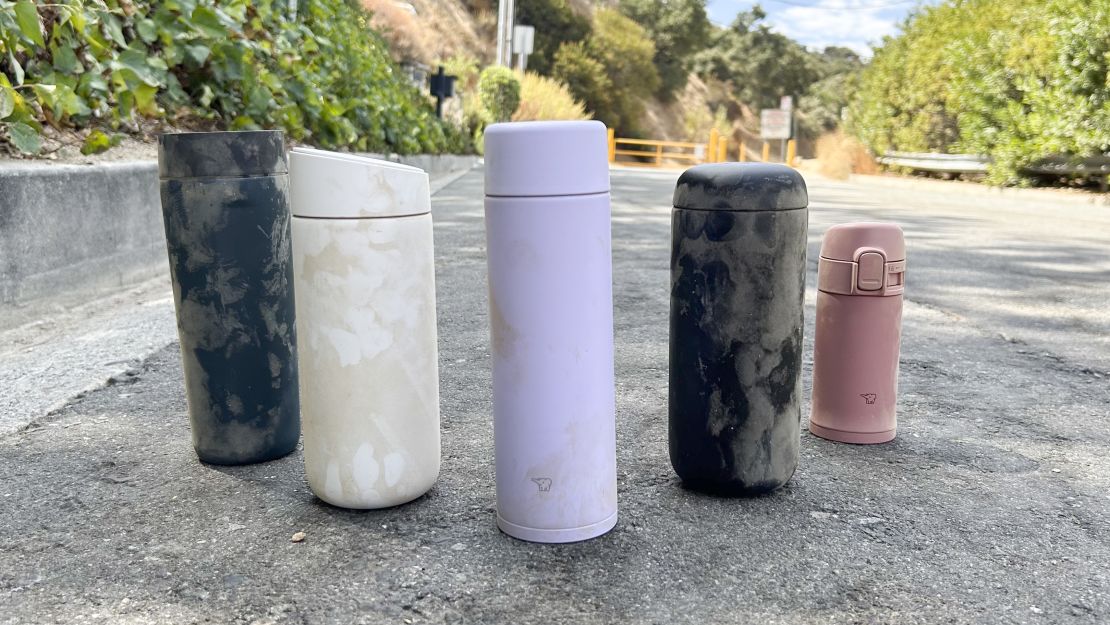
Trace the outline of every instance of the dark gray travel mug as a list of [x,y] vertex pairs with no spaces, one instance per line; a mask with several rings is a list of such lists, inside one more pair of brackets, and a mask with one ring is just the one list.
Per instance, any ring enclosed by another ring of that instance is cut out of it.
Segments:
[[689,487],[721,494],[752,495],[769,492],[785,484],[795,471],[799,456],[802,338],[808,216],[808,196],[803,178],[794,170],[783,165],[724,163],[695,166],[681,174],[674,196],[672,226],[669,397],[669,448],[673,468]]
[[296,447],[300,432],[295,343],[295,316],[290,234],[289,180],[282,131],[251,131],[168,134],[159,137],[159,161],[162,205],[194,447],[202,461],[215,464],[243,464],[266,461],[286,455]]

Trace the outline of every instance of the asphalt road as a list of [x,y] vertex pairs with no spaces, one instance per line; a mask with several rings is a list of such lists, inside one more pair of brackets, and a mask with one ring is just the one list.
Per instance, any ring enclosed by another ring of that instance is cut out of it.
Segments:
[[807,309],[806,386],[808,399],[816,257],[821,234],[834,222],[885,218],[903,223],[910,245],[902,359],[899,437],[891,444],[867,447],[834,444],[803,433],[801,467],[787,488],[753,500],[709,497],[684,490],[670,469],[666,448],[666,405],[669,200],[676,174],[617,171],[612,175],[620,518],[614,532],[589,542],[559,546],[527,544],[502,535],[495,529],[481,172],[475,170],[435,196],[444,465],[437,487],[417,502],[385,511],[353,512],[322,505],[308,490],[299,453],[271,463],[234,468],[202,466],[190,448],[177,346],[165,347],[113,383],[0,438],[0,622],[5,623],[680,623],[1100,623],[1110,618],[1110,208],[1035,194],[991,194],[961,186],[848,184],[811,179],[810,290]]

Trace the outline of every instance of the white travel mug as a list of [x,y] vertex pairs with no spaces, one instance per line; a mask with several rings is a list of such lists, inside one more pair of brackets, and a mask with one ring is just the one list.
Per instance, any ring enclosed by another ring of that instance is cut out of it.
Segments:
[[498,528],[518,539],[550,543],[579,541],[606,533],[616,524],[615,405],[609,178],[605,125],[593,122],[537,122],[494,124],[485,129],[485,205],[492,349]]
[[299,357],[305,469],[310,487],[320,499],[337,506],[363,509],[393,506],[418,498],[434,484],[440,469],[438,366],[432,223],[427,173],[416,168],[368,158],[297,147],[290,154],[293,253],[298,336],[303,344]]

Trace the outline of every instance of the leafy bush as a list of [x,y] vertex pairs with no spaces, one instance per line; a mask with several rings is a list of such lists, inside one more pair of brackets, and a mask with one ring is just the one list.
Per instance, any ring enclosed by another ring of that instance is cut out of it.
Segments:
[[521,100],[521,85],[514,72],[508,68],[500,66],[489,66],[481,72],[478,84],[478,89],[481,102],[489,117],[489,121],[498,122],[508,121],[519,105]]
[[518,108],[512,117],[512,121],[557,120],[581,120],[590,119],[582,103],[576,100],[565,85],[553,79],[529,72],[521,77],[521,100]]
[[[326,147],[403,153],[454,151],[466,148],[466,135],[436,120],[428,100],[409,84],[393,64],[381,39],[368,27],[368,15],[355,3],[342,0],[315,0],[301,3],[297,14],[286,0],[166,0],[0,0],[0,124],[8,142],[24,152],[37,152],[41,125],[135,129],[139,118],[168,118],[174,122],[240,129],[264,127],[285,129],[292,138]],[[93,147],[104,143],[95,132],[91,134]]]
[[999,2],[988,0],[951,1],[922,10],[909,19],[900,36],[887,39],[864,74],[859,92],[852,105],[851,128],[871,149],[879,153],[890,150],[984,153],[992,158],[991,177],[995,182],[1016,182],[1021,169],[1046,156],[1061,155],[1080,157],[1110,152],[1110,0],[1055,0]]

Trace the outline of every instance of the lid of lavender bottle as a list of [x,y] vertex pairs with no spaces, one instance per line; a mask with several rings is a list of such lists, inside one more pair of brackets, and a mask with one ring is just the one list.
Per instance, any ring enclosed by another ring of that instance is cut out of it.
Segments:
[[492,124],[485,129],[484,140],[485,164],[485,194],[489,196],[512,197],[536,197],[565,196],[604,193],[610,191],[607,129],[600,121],[539,121]]

